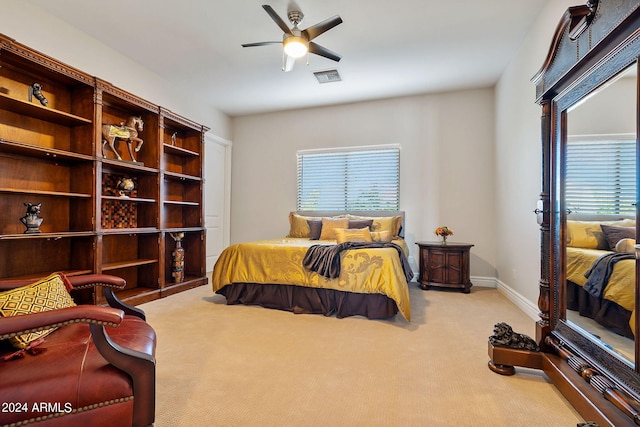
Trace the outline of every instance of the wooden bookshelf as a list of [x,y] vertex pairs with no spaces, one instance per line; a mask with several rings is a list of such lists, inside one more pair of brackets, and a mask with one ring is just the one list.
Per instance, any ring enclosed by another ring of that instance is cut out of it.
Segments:
[[[206,284],[205,249],[206,233],[203,220],[203,154],[205,127],[23,45],[8,37],[0,35],[0,148],[0,270],[0,280],[41,277],[59,270],[71,275],[94,273],[114,274],[127,279],[127,287],[118,295],[129,303],[137,304]],[[119,125],[134,116],[142,119],[144,126],[137,134],[144,142],[131,158],[124,139],[114,144],[121,159],[103,142],[102,125]],[[172,252],[176,246],[172,236],[183,233],[182,245],[185,251],[184,279],[176,284],[172,275]],[[26,213],[25,203],[41,204],[39,232],[27,234],[21,219]],[[126,179],[133,183],[133,189],[126,194],[118,190],[119,181]],[[33,83],[38,83],[47,101],[44,105],[33,94]],[[92,297],[98,304],[104,300],[99,290]]]

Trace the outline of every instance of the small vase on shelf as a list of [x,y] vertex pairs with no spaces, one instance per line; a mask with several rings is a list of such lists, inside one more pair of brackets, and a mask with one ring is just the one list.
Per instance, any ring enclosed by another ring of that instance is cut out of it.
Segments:
[[185,251],[182,245],[182,240],[184,237],[184,233],[169,233],[175,242],[175,247],[172,253],[172,277],[175,283],[180,283],[184,281],[184,260]]

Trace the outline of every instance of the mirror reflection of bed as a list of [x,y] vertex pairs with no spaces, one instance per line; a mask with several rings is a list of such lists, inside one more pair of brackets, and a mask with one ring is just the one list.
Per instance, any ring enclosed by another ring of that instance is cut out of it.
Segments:
[[580,315],[577,311],[571,310],[567,310],[567,320],[584,331],[588,334],[592,335],[595,341],[599,343],[602,347],[617,355],[630,364],[632,364],[635,348],[633,339],[622,336],[599,324],[594,320]]
[[594,342],[633,365],[635,352],[635,310],[636,262],[635,258],[636,220],[636,63],[572,108],[567,113],[566,163],[565,180],[563,188],[566,208],[566,279],[567,320],[585,331]]

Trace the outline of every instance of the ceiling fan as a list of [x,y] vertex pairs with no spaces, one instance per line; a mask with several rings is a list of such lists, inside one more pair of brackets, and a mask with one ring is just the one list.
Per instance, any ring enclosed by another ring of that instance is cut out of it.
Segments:
[[298,29],[298,25],[302,20],[304,16],[301,11],[291,8],[288,12],[287,16],[293,27],[289,28],[285,22],[275,11],[270,5],[262,5],[263,8],[280,28],[284,32],[282,41],[270,41],[242,44],[243,47],[250,47],[263,46],[273,44],[283,44],[283,71],[287,72],[292,70],[296,59],[311,53],[322,56],[337,62],[341,60],[341,56],[332,51],[317,44],[312,41],[315,38],[343,22],[340,16],[336,15],[310,27],[303,30]]

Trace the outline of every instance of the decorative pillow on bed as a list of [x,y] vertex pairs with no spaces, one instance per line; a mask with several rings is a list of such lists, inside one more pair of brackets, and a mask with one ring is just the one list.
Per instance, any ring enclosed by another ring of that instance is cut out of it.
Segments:
[[307,222],[309,226],[310,230],[310,234],[309,238],[312,240],[316,240],[320,239],[322,227],[322,222],[321,218],[316,220],[308,220]]
[[322,218],[322,228],[320,238],[320,240],[337,240],[335,229],[342,228],[347,229],[349,226],[349,218],[336,218],[338,219],[330,218]]
[[348,229],[343,228],[339,228],[335,229],[336,239],[338,243],[353,242],[372,242],[371,234],[368,227],[357,229],[350,228]]
[[372,232],[389,231],[392,233],[392,236],[399,236],[402,225],[402,216],[380,217],[367,217],[352,215],[348,216],[352,220],[360,219],[358,220],[372,220],[373,222],[370,228]]
[[373,219],[372,231],[380,232],[384,231],[388,231],[392,233],[392,236],[399,236],[400,230],[402,223],[402,216],[394,216],[392,217],[379,217]]
[[370,231],[373,224],[373,219],[350,219],[348,228],[351,229],[355,229],[368,228]]
[[[76,305],[68,292],[71,288],[71,285],[63,274],[55,273],[35,283],[17,288],[8,291],[0,292],[0,317],[7,317],[41,312],[69,307]],[[57,329],[55,328],[45,330],[21,335],[8,339],[14,347],[22,349],[27,347],[31,342],[44,337]]]
[[387,230],[388,231],[372,232],[370,234],[373,242],[391,242],[393,238],[391,232]]
[[291,212],[289,215],[290,231],[287,237],[296,238],[310,238],[310,229],[308,224],[308,220],[313,220],[318,218],[312,217],[308,217],[299,215],[295,212]]
[[623,239],[635,239],[636,235],[635,227],[627,227],[608,225],[602,224],[601,227],[604,234],[608,243],[609,250],[615,250],[618,242]]

